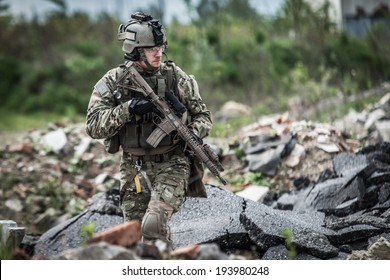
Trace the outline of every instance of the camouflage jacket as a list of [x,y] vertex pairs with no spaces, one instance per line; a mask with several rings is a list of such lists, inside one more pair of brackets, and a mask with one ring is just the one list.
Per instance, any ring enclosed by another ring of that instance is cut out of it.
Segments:
[[[89,136],[95,139],[106,139],[113,136],[128,122],[132,121],[136,116],[128,112],[128,102],[120,103],[119,105],[113,93],[117,87],[118,80],[123,72],[123,68],[118,67],[108,71],[94,86],[88,107],[86,119],[86,130]],[[188,75],[181,69],[175,65],[174,70],[177,83],[177,87],[178,93],[189,114],[190,123],[188,124],[199,137],[203,138],[208,135],[212,125],[211,116],[210,112],[207,108],[200,95],[197,83],[195,79],[192,75]],[[153,75],[160,75],[166,65],[165,63],[162,63],[159,69],[152,73]],[[138,66],[137,69],[141,76],[151,75],[151,73],[147,73]]]

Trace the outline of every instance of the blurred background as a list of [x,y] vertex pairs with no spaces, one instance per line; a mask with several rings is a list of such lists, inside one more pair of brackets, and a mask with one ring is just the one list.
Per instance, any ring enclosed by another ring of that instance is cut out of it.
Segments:
[[[0,134],[4,137],[18,131],[45,126],[50,122],[83,122],[93,86],[106,71],[124,62],[121,45],[116,38],[118,26],[129,19],[132,12],[142,11],[162,20],[167,29],[169,46],[167,56],[189,74],[194,74],[199,84],[202,96],[212,112],[216,112],[228,101],[235,101],[250,106],[252,114],[231,122],[231,126],[239,126],[253,121],[261,115],[290,110],[292,104],[301,104],[303,109],[314,106],[319,110],[314,110],[308,118],[324,121],[331,121],[351,109],[361,110],[373,98],[364,94],[367,90],[377,87],[390,80],[390,1],[373,0],[369,1],[348,0],[330,1],[280,0],[276,1],[224,0],[151,0],[137,1],[115,0],[0,0]],[[226,127],[217,123],[213,132],[213,136],[227,136]],[[336,97],[340,100],[335,107],[318,106],[321,102]]]

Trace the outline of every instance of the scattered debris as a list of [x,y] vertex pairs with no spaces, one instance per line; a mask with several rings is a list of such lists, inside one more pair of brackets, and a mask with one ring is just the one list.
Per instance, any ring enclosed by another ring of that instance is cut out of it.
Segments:
[[[307,121],[295,121],[287,114],[267,116],[255,123],[242,129],[234,141],[223,139],[204,139],[220,149],[219,154],[225,168],[224,178],[246,177],[245,182],[230,185],[224,190],[210,188],[211,198],[218,195],[229,209],[224,210],[216,204],[188,198],[183,208],[172,222],[173,243],[177,248],[194,244],[216,243],[224,253],[231,253],[238,249],[247,250],[251,245],[257,248],[256,257],[265,259],[284,258],[291,249],[284,246],[285,235],[281,233],[282,227],[291,228],[294,246],[298,251],[297,258],[344,258],[353,250],[367,249],[367,242],[359,242],[363,248],[355,248],[357,238],[367,240],[373,236],[388,232],[390,183],[389,166],[389,148],[386,139],[390,139],[389,118],[390,94],[386,94],[379,102],[361,113],[352,112],[343,119],[330,124],[324,124]],[[118,199],[120,153],[113,155],[105,153],[102,143],[86,136],[84,125],[78,124],[65,127],[60,124],[51,124],[47,131],[31,131],[21,141],[8,144],[0,149],[0,179],[3,185],[0,193],[4,201],[0,206],[0,220],[14,220],[25,227],[27,234],[22,245],[34,247],[36,256],[49,252],[48,257],[58,256],[64,249],[73,249],[87,241],[86,237],[80,237],[80,228],[92,221],[96,223],[94,230],[95,235],[122,222]],[[190,202],[192,212],[210,218],[197,221],[198,216],[187,216],[193,224],[186,227],[200,227],[206,221],[213,224],[209,233],[191,234],[187,241],[185,222],[176,224],[175,220],[184,215]],[[246,174],[251,173],[264,175],[271,183],[266,194],[258,192],[262,183],[248,180]],[[210,186],[219,184],[206,171],[205,181]],[[55,236],[64,239],[68,248],[58,245]],[[28,237],[38,234],[42,236],[28,245]],[[319,240],[324,247],[316,247],[314,240]],[[103,198],[109,202],[100,204],[95,202]],[[74,232],[57,235],[64,230]],[[310,216],[299,212],[313,212]],[[284,218],[278,218],[282,210]],[[298,213],[309,216],[297,217]],[[261,219],[265,215],[269,220]]]
[[[390,195],[388,194],[385,201],[371,208],[342,216],[334,216],[334,212],[324,211],[317,211],[312,209],[292,211],[281,210],[247,199],[238,196],[233,193],[211,185],[207,185],[208,198],[188,198],[178,212],[174,214],[170,224],[172,237],[173,252],[183,251],[182,247],[186,247],[196,244],[216,244],[217,249],[209,259],[223,259],[226,254],[238,259],[237,252],[242,252],[240,258],[271,259],[275,257],[288,258],[288,254],[291,249],[286,244],[286,238],[290,235],[297,259],[346,259],[353,250],[367,250],[370,238],[386,237],[390,232],[388,221],[390,205]],[[93,202],[83,213],[43,234],[35,246],[35,255],[51,259],[56,259],[68,254],[67,250],[76,250],[83,256],[82,249],[78,249],[85,240],[79,231],[82,225],[92,220],[105,229],[95,229],[96,241],[104,241],[114,244],[118,244],[117,240],[124,240],[123,232],[122,216],[116,202],[119,196],[119,190],[110,190],[104,195],[99,194],[95,195]],[[137,237],[123,247],[131,249],[133,258],[142,258],[143,252],[136,248],[140,244],[135,242]],[[127,227],[126,236],[139,236],[140,229],[136,226]],[[165,248],[158,250],[157,258],[164,258],[173,253]],[[106,211],[110,208],[110,216]],[[106,257],[103,255],[92,258]],[[134,224],[139,222],[130,222]]]

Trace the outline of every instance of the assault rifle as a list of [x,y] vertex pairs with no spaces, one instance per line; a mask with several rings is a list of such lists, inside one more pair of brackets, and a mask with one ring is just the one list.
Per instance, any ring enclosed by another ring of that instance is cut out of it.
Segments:
[[[127,70],[136,86],[143,92],[144,96],[150,99],[151,101],[161,114],[162,117],[159,123],[156,123],[157,127],[155,129],[147,139],[146,142],[155,148],[164,137],[173,131],[177,131],[178,135],[187,145],[200,161],[204,163],[214,176],[218,177],[221,182],[226,186],[227,182],[219,173],[225,170],[219,161],[218,156],[209,145],[203,143],[202,139],[195,135],[181,120],[175,113],[167,102],[154,93],[153,89],[152,89],[138,72],[132,63],[128,66]],[[185,108],[173,94],[168,93],[168,97],[174,108],[178,109],[182,114]]]

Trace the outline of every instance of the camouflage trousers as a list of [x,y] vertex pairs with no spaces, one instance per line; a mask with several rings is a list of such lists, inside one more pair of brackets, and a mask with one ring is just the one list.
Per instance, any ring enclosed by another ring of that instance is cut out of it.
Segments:
[[[130,154],[123,153],[120,166],[121,178],[121,183],[120,198],[121,206],[124,216],[124,221],[135,220],[143,221],[142,220],[147,210],[149,202],[153,200],[161,201],[167,204],[172,208],[174,212],[178,211],[184,201],[188,185],[190,170],[190,163],[187,157],[178,155],[174,155],[166,161],[162,162],[142,162],[140,170],[137,169],[137,162],[133,161]],[[141,187],[141,191],[137,192],[134,179],[136,175],[138,175]]]

